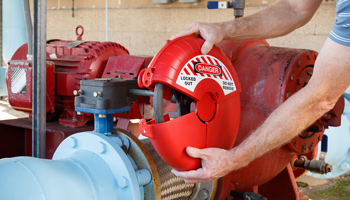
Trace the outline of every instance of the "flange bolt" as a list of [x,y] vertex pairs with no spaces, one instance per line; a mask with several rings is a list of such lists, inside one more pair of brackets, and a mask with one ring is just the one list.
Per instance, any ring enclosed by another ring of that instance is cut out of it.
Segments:
[[104,94],[100,91],[98,92],[93,92],[93,96],[96,97],[102,97],[103,95]]
[[75,96],[80,95],[84,94],[83,93],[83,91],[81,90],[74,90],[73,93]]
[[122,176],[118,178],[117,183],[119,187],[123,189],[127,187],[128,187],[129,183],[129,181],[123,176]]
[[198,198],[201,200],[205,200],[209,199],[209,193],[206,189],[202,189],[198,194]]
[[151,182],[152,178],[151,173],[150,174],[149,170],[145,169],[140,169],[142,170],[137,170],[136,173],[138,181],[140,186],[145,185]]

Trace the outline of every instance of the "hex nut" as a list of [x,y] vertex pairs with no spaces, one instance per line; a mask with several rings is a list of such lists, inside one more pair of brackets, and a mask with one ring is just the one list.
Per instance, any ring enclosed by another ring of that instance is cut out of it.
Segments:
[[341,169],[345,170],[349,170],[350,168],[350,167],[349,163],[345,161],[345,163],[344,161],[341,165]]
[[118,186],[123,189],[127,187],[128,187],[129,183],[129,182],[126,177],[122,176],[118,178],[117,181]]
[[198,196],[199,199],[201,200],[205,200],[209,199],[209,192],[205,189],[201,189],[203,190],[199,191]]
[[67,139],[67,143],[69,147],[73,148],[77,147],[77,139],[74,137],[70,137]]
[[97,149],[98,153],[102,154],[106,152],[106,147],[105,143],[101,142],[98,144],[97,145]]

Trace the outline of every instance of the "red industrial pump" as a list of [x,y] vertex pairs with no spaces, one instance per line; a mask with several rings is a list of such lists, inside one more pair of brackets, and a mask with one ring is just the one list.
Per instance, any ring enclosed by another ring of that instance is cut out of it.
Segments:
[[[139,97],[132,103],[130,112],[115,115],[118,124],[127,119],[140,119],[141,133],[150,138],[150,142],[141,142],[133,136],[129,136],[132,142],[130,153],[134,160],[148,162],[152,167],[156,199],[168,199],[166,196],[177,191],[181,197],[171,199],[188,199],[204,190],[197,189],[206,187],[206,183],[196,184],[186,184],[170,173],[171,167],[181,170],[193,169],[200,166],[200,160],[188,157],[184,150],[188,146],[194,146],[199,148],[214,147],[229,149],[242,143],[268,116],[280,104],[307,84],[311,76],[317,55],[316,51],[271,47],[264,41],[222,41],[206,55],[200,55],[200,49],[204,40],[197,36],[191,35],[168,41],[163,48],[154,58],[150,57],[130,56],[128,50],[114,42],[98,42],[51,40],[47,42],[47,113],[52,119],[47,124],[47,138],[46,142],[47,158],[51,158],[55,150],[62,140],[74,133],[93,129],[92,125],[87,122],[92,116],[74,111],[74,96],[82,94],[79,81],[83,79],[107,78],[137,79],[139,88],[129,92]],[[307,170],[316,170],[320,173],[325,173],[332,169],[327,163],[315,161],[314,168],[299,163],[312,160],[318,143],[321,139],[325,128],[339,125],[344,102],[339,100],[335,107],[289,143],[268,153],[257,159],[247,166],[209,184],[210,190],[206,199],[241,199],[243,194],[254,194],[273,199],[297,200],[302,198],[296,185],[295,179]],[[16,109],[31,113],[31,62],[26,59],[27,45],[23,45],[17,51],[9,63],[7,78],[10,104]],[[31,123],[26,119],[0,121],[0,148],[0,157],[31,155]],[[163,115],[163,99],[177,103],[177,117],[170,119],[169,115]],[[154,94],[153,111],[148,100]],[[123,133],[128,134],[126,130],[116,129]],[[54,118],[60,116],[59,121]],[[138,135],[139,131],[132,134]]]

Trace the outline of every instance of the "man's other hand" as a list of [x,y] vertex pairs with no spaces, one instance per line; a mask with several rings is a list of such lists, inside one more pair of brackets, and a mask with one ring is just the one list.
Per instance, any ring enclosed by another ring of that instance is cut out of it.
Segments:
[[176,35],[170,38],[170,40],[172,40],[179,37],[187,35],[196,34],[200,35],[205,41],[206,42],[202,45],[201,52],[202,54],[206,54],[212,49],[214,45],[220,42],[224,39],[225,35],[224,29],[222,23],[210,23],[194,22],[187,28]]
[[211,148],[199,149],[191,147],[186,147],[186,151],[188,155],[194,158],[201,158],[202,167],[198,169],[190,171],[179,171],[172,168],[172,173],[181,178],[183,178],[186,183],[191,183],[206,182],[215,180],[229,173],[232,169],[232,163],[229,156],[230,152],[226,150],[217,148]]

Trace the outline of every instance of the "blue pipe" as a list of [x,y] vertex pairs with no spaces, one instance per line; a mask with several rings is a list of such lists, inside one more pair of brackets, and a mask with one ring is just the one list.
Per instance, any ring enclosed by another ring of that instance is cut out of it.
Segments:
[[2,17],[3,21],[2,25],[3,35],[3,57],[6,64],[9,61],[16,50],[22,45],[27,42],[26,33],[25,18],[23,10],[23,0],[2,0]]
[[73,135],[64,140],[57,149],[52,160],[41,159],[30,157],[20,157],[0,159],[0,195],[1,200],[52,200],[56,199],[73,200],[81,199],[88,200],[128,200],[126,199],[140,200],[144,199],[144,186],[152,181],[151,173],[146,169],[138,169],[131,157],[127,155],[121,147],[127,139],[124,135],[115,136],[102,134],[91,132],[81,132]]

